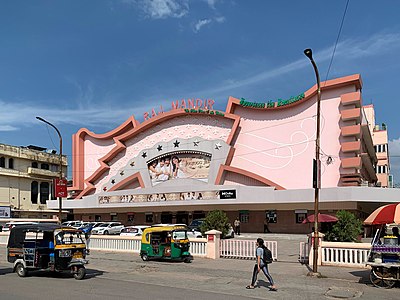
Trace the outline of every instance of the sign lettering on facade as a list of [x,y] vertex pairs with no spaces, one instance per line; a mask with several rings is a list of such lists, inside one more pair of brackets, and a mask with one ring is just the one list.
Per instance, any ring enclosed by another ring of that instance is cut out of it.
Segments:
[[270,108],[274,108],[289,105],[304,99],[305,95],[303,93],[293,97],[293,96],[288,99],[284,100],[285,99],[278,99],[277,101],[273,101],[271,100],[265,103],[261,102],[252,102],[248,101],[244,98],[240,98],[240,105],[244,107],[261,108],[259,109]]
[[[213,106],[216,102],[212,99],[188,98],[190,99],[186,99],[176,100],[171,102],[171,110],[180,109],[192,109],[196,110],[213,111]],[[152,108],[151,113],[147,112],[146,111],[143,115],[145,121],[162,113],[164,113],[164,109],[161,105],[160,108],[157,112],[154,108]]]

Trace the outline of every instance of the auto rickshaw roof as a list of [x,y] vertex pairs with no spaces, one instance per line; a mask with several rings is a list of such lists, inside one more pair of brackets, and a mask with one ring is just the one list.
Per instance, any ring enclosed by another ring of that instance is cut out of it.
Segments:
[[174,230],[187,230],[189,229],[185,226],[181,225],[171,225],[167,226],[159,226],[146,228],[144,231],[144,233],[153,232],[173,231]]

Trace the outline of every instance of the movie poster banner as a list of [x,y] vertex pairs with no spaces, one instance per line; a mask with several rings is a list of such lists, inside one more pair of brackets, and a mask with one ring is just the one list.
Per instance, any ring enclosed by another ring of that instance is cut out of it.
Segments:
[[154,186],[165,181],[186,178],[197,179],[206,182],[208,181],[209,169],[210,168],[211,156],[201,153],[179,153],[158,158],[149,162],[148,167],[149,175]]
[[181,193],[177,192],[173,193],[166,193],[144,194],[129,194],[110,196],[98,196],[98,202],[100,205],[104,204],[127,203],[153,202],[177,201],[198,200],[209,200],[222,199],[219,191],[205,191],[201,192],[187,192]]

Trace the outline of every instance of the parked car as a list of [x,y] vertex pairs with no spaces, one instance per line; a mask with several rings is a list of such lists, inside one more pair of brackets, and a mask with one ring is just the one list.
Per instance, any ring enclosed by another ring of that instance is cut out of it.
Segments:
[[187,231],[187,235],[189,239],[192,238],[201,238],[203,237],[201,232],[197,230],[194,229],[190,230],[190,229]]
[[[204,219],[194,219],[188,227],[192,230],[199,231],[200,233],[200,227],[201,225],[204,221]],[[231,224],[229,224],[229,226],[228,233],[224,236],[221,238],[234,238],[235,233],[233,228]]]
[[141,236],[143,232],[144,229],[149,227],[151,226],[143,225],[137,225],[135,226],[127,226],[123,228],[120,234],[120,236]]
[[201,225],[204,221],[204,219],[196,219],[192,220],[192,221],[188,227],[192,230],[192,229],[196,229],[194,230],[200,231],[200,227]]
[[72,227],[77,229],[78,228],[82,226],[84,222],[82,221],[67,221],[60,224],[64,227]]
[[92,234],[101,234],[105,235],[112,234],[120,234],[122,230],[125,227],[119,222],[111,222],[109,223],[104,223],[92,229]]

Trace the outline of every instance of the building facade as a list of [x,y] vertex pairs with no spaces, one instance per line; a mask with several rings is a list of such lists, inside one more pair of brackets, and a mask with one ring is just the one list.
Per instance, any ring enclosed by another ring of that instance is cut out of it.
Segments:
[[[286,99],[271,100],[266,102],[230,97],[224,112],[213,109],[214,99],[184,99],[172,102],[170,111],[165,112],[162,108],[144,114],[144,121],[140,124],[133,116],[112,131],[102,134],[96,134],[86,129],[79,130],[73,137],[73,186],[69,189],[72,199],[64,202],[63,207],[72,209],[76,219],[95,221],[119,220],[126,224],[188,223],[193,219],[204,217],[208,211],[216,209],[224,210],[232,222],[236,217],[240,217],[243,231],[262,232],[267,228],[274,232],[310,232],[311,225],[301,223],[313,211],[314,202],[313,179],[313,160],[315,156],[316,122],[316,85],[305,92]],[[363,219],[374,209],[383,203],[394,201],[399,195],[394,191],[377,188],[378,177],[374,169],[378,162],[371,131],[362,104],[361,92],[362,82],[359,74],[322,82],[321,113],[321,141],[320,146],[321,168],[321,211],[332,214],[341,209],[351,210]],[[49,207],[57,209],[58,201],[49,201]]]
[[378,184],[382,187],[393,187],[392,180],[389,180],[390,176],[390,164],[389,160],[388,137],[387,126],[383,123],[380,125],[375,123],[375,112],[374,108],[372,104],[364,106],[364,110],[366,114],[372,136],[374,146],[378,161],[376,165],[376,171],[378,180]]
[[[12,217],[31,218],[52,218],[57,212],[47,208],[46,200],[52,199],[53,188],[52,183],[53,179],[59,178],[60,156],[53,151],[55,153],[47,153],[45,148],[35,146],[19,147],[10,145],[0,144],[0,206],[7,206],[11,207]],[[62,157],[63,174],[66,174],[67,168],[67,162],[66,155]]]

